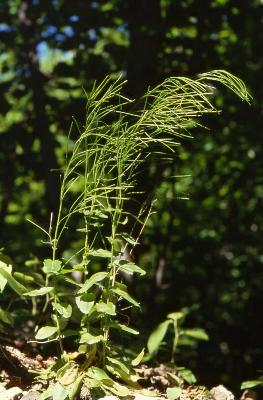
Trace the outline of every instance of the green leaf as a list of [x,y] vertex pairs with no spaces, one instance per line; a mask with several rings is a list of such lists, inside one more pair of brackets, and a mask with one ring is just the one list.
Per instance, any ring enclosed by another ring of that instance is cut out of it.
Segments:
[[1,308],[0,309],[0,320],[5,323],[9,325],[12,325],[14,322],[14,320],[12,316],[9,312],[6,311]]
[[150,354],[153,354],[158,351],[158,350],[170,324],[171,324],[171,320],[167,320],[159,324],[151,334],[148,340],[147,345],[148,350]]
[[115,395],[117,396],[124,397],[129,396],[130,392],[129,388],[126,386],[120,384],[116,382],[112,381],[110,385],[103,383],[103,385],[106,389],[107,390],[111,392]]
[[90,367],[87,372],[88,377],[99,381],[103,380],[107,380],[112,381],[112,380],[107,374],[105,371],[97,367],[93,367],[95,366],[91,367]]
[[77,296],[75,299],[76,303],[77,306],[82,313],[86,315],[89,314],[90,311],[94,304],[94,295],[92,294],[88,294],[88,293],[81,296]]
[[[12,271],[12,266],[10,265],[8,265],[2,261],[0,261],[0,268],[2,268],[2,269],[7,271],[10,275]],[[2,293],[6,285],[7,281],[7,279],[3,277],[0,273],[0,292]]]
[[132,236],[127,233],[122,233],[121,235],[124,240],[133,246],[134,246],[139,243],[132,237]]
[[32,297],[44,295],[48,293],[54,289],[54,287],[42,287],[42,288],[30,291],[24,294],[26,296],[28,296]]
[[169,314],[168,313],[167,318],[173,319],[171,320],[175,320],[177,321],[183,318],[184,317],[184,313],[180,312],[174,312]]
[[182,334],[195,339],[198,340],[208,341],[209,340],[209,336],[207,334],[203,329],[197,328],[192,328],[194,329],[189,329],[182,331]]
[[111,302],[106,303],[102,302],[100,302],[96,304],[96,306],[97,312],[102,313],[109,315],[113,315],[112,316],[116,315],[116,309],[115,305]]
[[25,273],[18,272],[14,272],[13,274],[14,278],[15,278],[19,281],[27,284],[28,283],[35,282],[35,280],[33,276],[24,274]]
[[140,304],[132,297],[126,292],[122,290],[119,288],[112,288],[111,291],[113,292],[124,299],[128,302],[132,304],[137,307],[140,307]]
[[48,338],[54,335],[58,330],[58,328],[53,326],[45,326],[41,328],[40,328],[37,333],[35,337],[38,340],[43,340]]
[[81,289],[77,292],[80,294],[80,293],[84,293],[88,291],[93,285],[101,281],[107,277],[108,273],[106,272],[100,272],[93,274],[83,285]]
[[139,354],[131,361],[132,366],[134,366],[134,367],[140,364],[144,356],[145,351],[144,347]]
[[178,374],[179,374],[181,378],[185,380],[189,385],[196,383],[196,378],[192,371],[186,368],[182,367],[177,367]]
[[171,400],[175,400],[179,398],[180,398],[180,397],[182,393],[182,389],[178,387],[173,387],[175,388],[167,388],[166,393],[168,399]]
[[107,360],[111,363],[118,366],[121,370],[127,374],[131,373],[130,372],[130,371],[129,367],[124,364],[124,363],[117,359],[109,357],[107,357]]
[[112,247],[114,251],[114,254],[119,253],[121,253],[122,247],[122,243],[120,239],[113,238],[111,237],[107,237],[108,240]]
[[112,328],[115,328],[122,331],[136,335],[140,334],[138,333],[140,332],[134,329],[129,327],[129,326],[122,324],[120,324],[114,321],[113,323],[113,320],[110,324],[111,329]]
[[241,387],[242,390],[247,389],[253,388],[258,386],[263,385],[263,379],[259,379],[255,380],[251,380],[242,382]]
[[47,259],[45,259],[43,269],[44,273],[49,274],[57,274],[60,270],[62,268],[61,261],[57,260]]
[[142,276],[146,274],[146,271],[145,271],[134,263],[130,262],[131,263],[120,264],[119,268],[120,270],[129,274],[137,273],[141,275]]
[[[4,278],[12,289],[19,295],[21,296],[27,291],[26,287],[21,284],[13,278],[13,277],[8,270],[5,265],[0,265],[0,276]],[[5,281],[2,281],[2,285],[3,285]]]
[[103,341],[103,336],[101,335],[96,336],[89,334],[91,333],[86,332],[81,335],[79,342],[81,344],[83,343],[91,345],[99,342]]
[[94,250],[89,252],[89,255],[93,257],[106,258],[112,258],[112,253],[110,251],[103,249],[97,249],[99,250]]
[[70,304],[60,303],[62,302],[57,303],[53,302],[52,305],[55,310],[62,316],[67,319],[71,317],[72,313],[72,306]]
[[53,387],[52,394],[52,399],[55,400],[64,400],[68,397],[69,391],[70,389],[63,386],[58,382],[57,381]]
[[75,400],[80,389],[81,383],[83,379],[84,375],[82,374],[80,375],[79,375],[73,384],[70,389],[69,395],[69,400]]

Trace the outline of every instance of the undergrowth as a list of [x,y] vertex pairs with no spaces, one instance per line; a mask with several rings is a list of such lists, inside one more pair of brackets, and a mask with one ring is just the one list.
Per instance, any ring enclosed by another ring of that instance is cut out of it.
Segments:
[[[125,254],[132,251],[139,242],[141,233],[151,213],[151,204],[142,204],[138,213],[134,215],[128,211],[127,203],[136,197],[136,176],[143,163],[153,154],[162,160],[174,154],[182,138],[191,137],[190,130],[200,125],[200,116],[219,112],[210,102],[215,90],[212,83],[222,83],[243,100],[249,102],[250,97],[242,81],[225,71],[217,70],[199,75],[196,80],[183,77],[169,78],[155,88],[148,91],[140,101],[140,111],[131,112],[137,103],[122,95],[125,82],[120,79],[113,82],[108,76],[101,84],[95,84],[90,92],[86,94],[87,102],[85,127],[79,127],[75,121],[72,126],[78,129],[78,137],[74,140],[70,132],[68,151],[61,177],[61,184],[58,213],[51,215],[48,229],[41,227],[35,222],[31,221],[45,236],[44,243],[50,247],[50,256],[34,269],[21,273],[14,268],[6,257],[2,256],[0,266],[0,287],[2,292],[7,284],[29,305],[31,300],[34,314],[40,314],[47,324],[36,326],[35,341],[49,344],[54,341],[59,344],[60,354],[57,360],[49,369],[42,372],[42,377],[53,381],[42,398],[75,399],[82,383],[91,390],[124,396],[141,389],[134,369],[145,357],[143,349],[134,358],[117,343],[120,335],[139,335],[129,322],[130,308],[140,309],[140,303],[130,295],[123,274],[144,276],[145,270],[126,258]],[[61,241],[72,226],[71,222],[77,215],[82,223],[77,227],[76,235],[82,235],[82,244],[69,259],[61,258]],[[168,320],[163,323],[161,336],[151,336],[148,345],[150,356],[156,352],[169,326],[173,327],[175,335],[172,351],[173,363],[177,338],[177,322],[182,316],[177,313],[168,315]],[[7,325],[12,318],[10,310],[1,310],[1,320]],[[140,224],[139,234],[135,235],[133,229],[126,228]],[[70,339],[74,350],[68,351],[65,344]],[[77,272],[81,279],[73,279]]]

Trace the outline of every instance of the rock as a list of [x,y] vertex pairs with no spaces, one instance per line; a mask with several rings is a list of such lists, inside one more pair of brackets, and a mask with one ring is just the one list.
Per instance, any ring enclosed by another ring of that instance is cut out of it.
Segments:
[[235,398],[233,394],[233,393],[226,389],[223,385],[220,385],[216,387],[213,387],[210,391],[211,394],[215,400],[234,400]]
[[11,388],[6,390],[5,388],[3,391],[1,387],[0,391],[0,399],[3,400],[13,400],[17,398],[16,396],[21,395],[23,392],[21,388],[17,387],[13,387]]
[[30,391],[21,398],[21,400],[39,400],[41,396],[41,393],[35,390],[32,390]]
[[257,393],[254,391],[249,389],[244,391],[241,397],[241,400],[257,400]]

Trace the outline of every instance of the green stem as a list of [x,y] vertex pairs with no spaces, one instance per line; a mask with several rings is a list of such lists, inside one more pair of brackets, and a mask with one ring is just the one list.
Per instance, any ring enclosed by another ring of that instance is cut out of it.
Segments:
[[172,349],[172,353],[171,362],[174,363],[175,359],[175,353],[177,348],[179,337],[179,332],[177,322],[175,319],[173,322],[174,332],[174,336]]

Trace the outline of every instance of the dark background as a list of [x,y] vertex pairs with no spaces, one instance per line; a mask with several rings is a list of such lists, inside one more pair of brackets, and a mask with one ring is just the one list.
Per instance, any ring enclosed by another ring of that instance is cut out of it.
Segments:
[[[108,73],[115,77],[121,73],[128,79],[127,94],[134,98],[142,95],[149,85],[154,85],[167,76],[191,76],[216,68],[226,69],[245,80],[254,98],[254,104],[249,107],[224,90],[217,93],[215,103],[223,110],[222,114],[205,121],[211,130],[195,131],[195,139],[183,142],[173,164],[160,170],[152,168],[150,177],[141,176],[140,186],[145,190],[154,189],[157,200],[155,207],[156,214],[151,218],[142,238],[136,261],[147,269],[147,277],[134,282],[131,289],[143,303],[143,312],[136,322],[146,336],[156,324],[162,321],[168,312],[194,306],[188,320],[188,325],[206,328],[211,340],[190,351],[181,350],[177,361],[193,369],[202,383],[210,384],[222,382],[236,389],[242,380],[257,377],[262,366],[263,301],[263,243],[262,235],[263,167],[262,163],[263,19],[263,4],[261,0],[201,0],[129,0],[125,1],[0,0],[0,246],[15,260],[17,271],[29,259],[45,255],[39,232],[26,222],[26,217],[33,218],[41,224],[47,225],[50,211],[55,209],[59,183],[58,174],[54,172],[63,162],[63,149],[66,145],[69,127],[73,116],[81,123],[85,118],[85,103],[82,86],[88,91],[95,79],[102,80]],[[190,175],[188,178],[168,179],[168,175]],[[163,270],[161,282],[155,279]]]

